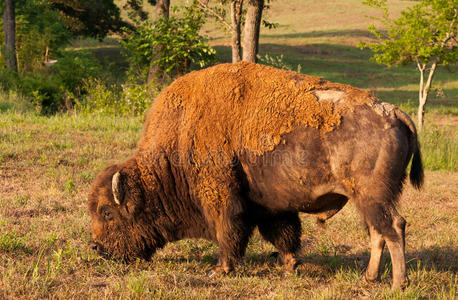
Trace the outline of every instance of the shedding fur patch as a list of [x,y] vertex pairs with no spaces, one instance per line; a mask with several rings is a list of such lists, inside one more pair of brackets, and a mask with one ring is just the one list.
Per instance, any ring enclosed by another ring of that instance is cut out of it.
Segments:
[[233,158],[242,152],[246,152],[259,155],[272,150],[281,142],[281,136],[302,125],[319,129],[324,134],[333,130],[339,126],[342,113],[359,105],[371,105],[379,101],[366,92],[347,85],[332,83],[317,77],[313,77],[258,64],[241,62],[234,64],[222,64],[206,69],[190,73],[178,79],[159,95],[149,112],[142,138],[139,145],[141,151],[176,151],[183,168],[191,168],[196,181],[194,186],[199,188],[198,194],[206,203],[223,202],[230,194],[228,186],[223,187],[225,180],[220,181],[215,178],[229,179],[231,175]]
[[318,90],[313,92],[314,94],[318,99],[318,101],[329,101],[335,103],[340,103],[344,101],[345,99],[345,92],[336,90]]

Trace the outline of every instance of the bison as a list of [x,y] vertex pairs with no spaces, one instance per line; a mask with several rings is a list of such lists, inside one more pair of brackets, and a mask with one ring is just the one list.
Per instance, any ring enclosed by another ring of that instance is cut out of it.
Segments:
[[171,242],[186,238],[206,238],[218,244],[220,257],[213,274],[230,272],[243,256],[252,231],[257,227],[262,237],[276,246],[286,270],[294,270],[297,264],[296,254],[300,247],[301,227],[299,212],[317,215],[318,221],[323,222],[338,212],[351,199],[360,212],[370,233],[371,255],[365,278],[370,281],[378,278],[381,255],[386,242],[390,253],[393,267],[393,290],[406,284],[405,245],[405,219],[398,214],[395,206],[405,180],[407,166],[412,157],[410,182],[419,189],[423,181],[423,170],[415,126],[409,117],[394,105],[381,102],[370,94],[347,85],[332,83],[320,78],[251,63],[242,62],[235,64],[222,64],[188,74],[176,80],[158,96],[148,113],[137,152],[126,161],[107,167],[98,174],[90,190],[88,205],[92,221],[93,249],[102,254],[128,261],[137,257],[149,260],[156,250]]

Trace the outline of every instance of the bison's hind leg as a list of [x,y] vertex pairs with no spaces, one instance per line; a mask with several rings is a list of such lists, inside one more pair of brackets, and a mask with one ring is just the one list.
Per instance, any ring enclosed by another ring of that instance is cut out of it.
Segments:
[[381,257],[385,243],[387,244],[391,257],[393,273],[393,278],[392,289],[395,290],[406,285],[407,281],[405,258],[405,227],[406,223],[405,219],[400,216],[394,206],[393,201],[383,200],[388,198],[381,197],[377,198],[368,197],[357,202],[357,206],[362,213],[369,230],[371,242],[371,257],[365,275],[366,279],[372,281],[378,278],[380,262]]
[[299,217],[297,212],[282,212],[284,213],[270,214],[265,214],[259,219],[257,224],[260,232],[264,239],[270,242],[279,250],[284,267],[288,272],[293,272],[297,266],[298,262],[296,258],[296,252],[300,249],[301,225]]

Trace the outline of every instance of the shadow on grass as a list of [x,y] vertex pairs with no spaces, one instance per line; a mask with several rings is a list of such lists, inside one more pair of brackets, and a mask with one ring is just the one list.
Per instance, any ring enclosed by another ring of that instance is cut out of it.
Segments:
[[320,31],[302,32],[298,33],[280,34],[270,34],[266,33],[262,35],[264,39],[265,38],[279,38],[284,39],[305,38],[328,37],[342,36],[361,37],[368,37],[372,38],[373,34],[367,30],[360,30],[356,29],[352,30],[349,30],[332,30]]
[[[458,248],[451,246],[435,246],[419,250],[406,252],[406,257],[407,269],[417,271],[421,270],[446,271],[450,271],[456,274],[458,271]],[[355,254],[342,254],[330,255],[312,254],[300,258],[304,265],[314,265],[321,268],[327,272],[335,273],[341,270],[355,270],[356,267],[360,272],[366,269],[370,256],[369,252],[362,252]],[[382,273],[387,265],[391,267],[391,260],[388,251],[385,249],[382,259],[381,266]],[[304,269],[309,269],[309,266]]]
[[[300,264],[298,268],[299,273],[303,272],[305,274],[313,277],[328,276],[335,273],[347,270],[353,272],[357,271],[361,273],[366,269],[370,256],[369,252],[366,251],[354,254],[311,254],[299,257]],[[456,274],[458,270],[458,249],[451,246],[436,246],[414,251],[408,251],[406,255],[407,269],[415,271],[423,270],[430,271],[430,270],[442,272],[450,271]],[[281,265],[279,258],[271,253],[257,253],[249,252],[245,257],[244,262],[245,266],[241,269],[246,269],[251,276],[265,277],[270,275],[274,268]],[[201,266],[202,269],[208,269],[214,266],[218,260],[218,256],[206,256],[202,257],[194,256],[187,257],[179,256],[170,258],[164,257],[157,260],[161,264],[172,264],[195,263]],[[388,251],[385,249],[382,259],[381,266],[381,272],[383,273],[387,267],[391,269],[391,260]],[[235,275],[240,272],[240,268],[236,268]],[[342,248],[351,248],[343,245]]]

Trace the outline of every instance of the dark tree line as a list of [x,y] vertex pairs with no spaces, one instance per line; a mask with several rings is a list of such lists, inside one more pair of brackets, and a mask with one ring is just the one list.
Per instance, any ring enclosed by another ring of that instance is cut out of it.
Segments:
[[[73,36],[84,36],[102,38],[111,32],[119,32],[124,27],[132,27],[132,25],[125,22],[121,19],[119,9],[112,0],[48,0],[47,4],[60,13],[67,28]],[[231,15],[232,53],[232,61],[237,62],[241,60],[252,62],[256,62],[259,44],[259,38],[262,15],[265,4],[263,0],[221,0],[225,3],[229,2]],[[5,0],[0,9],[3,9],[4,45],[3,53],[7,68],[17,72],[18,66],[16,55],[16,10],[26,4],[28,0]],[[131,17],[137,17],[141,20],[149,17],[143,9],[143,0],[128,0],[124,7],[131,12]],[[170,0],[146,0],[152,5],[156,5],[156,18],[169,18],[170,12]],[[198,0],[208,7],[209,0]],[[243,30],[243,44],[242,41],[242,24],[243,18],[245,22]],[[243,17],[244,3],[246,7],[246,15]],[[155,71],[153,65],[151,71]]]

